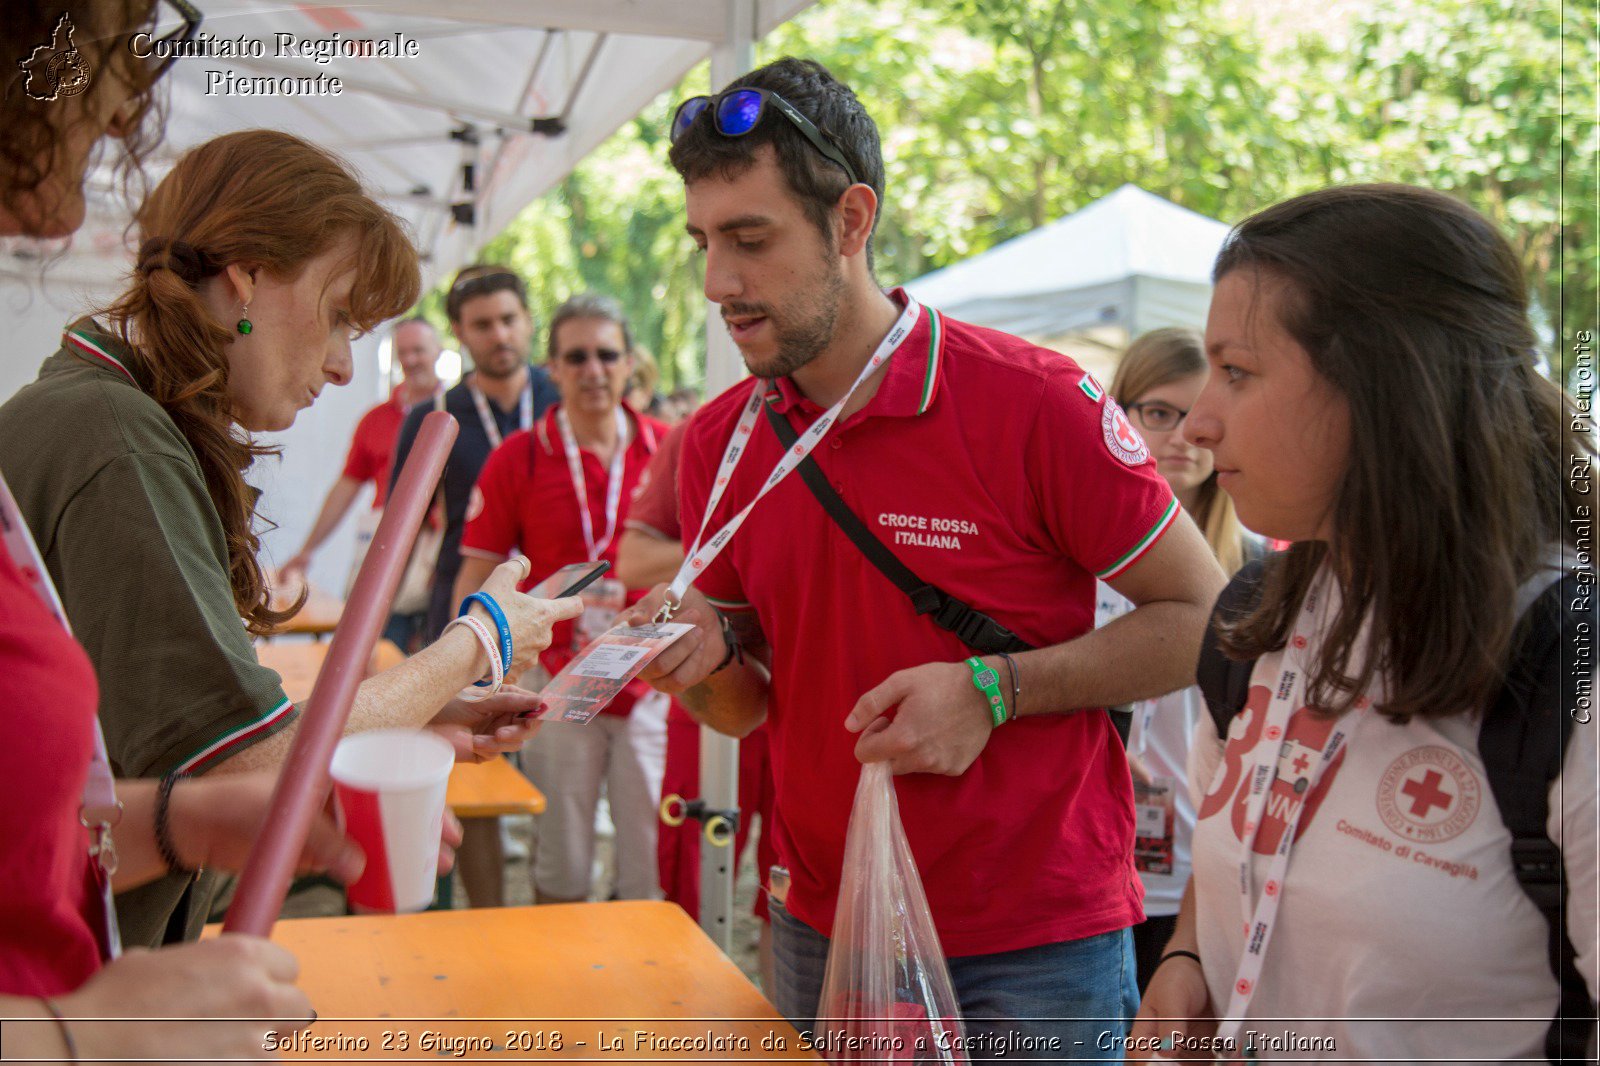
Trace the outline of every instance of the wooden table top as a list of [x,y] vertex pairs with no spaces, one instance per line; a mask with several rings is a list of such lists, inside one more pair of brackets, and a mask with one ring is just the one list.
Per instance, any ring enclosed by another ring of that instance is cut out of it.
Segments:
[[554,1059],[618,1062],[820,1061],[793,1029],[680,908],[666,902],[614,902],[279,921],[272,938],[299,957],[300,981],[320,1018],[293,1043],[285,1033],[281,1048],[316,1061],[434,1061],[444,1058],[499,1062]]
[[542,814],[546,807],[546,797],[522,773],[503,756],[497,756],[482,763],[457,763],[452,772],[447,787],[447,804],[458,817],[465,819],[517,814]]
[[[345,605],[341,599],[312,586],[306,602],[298,613],[275,630],[274,635],[300,634],[318,636],[330,633],[337,627]],[[299,595],[299,587],[280,595],[275,590],[271,606],[277,610],[282,610],[291,605],[295,596]]]

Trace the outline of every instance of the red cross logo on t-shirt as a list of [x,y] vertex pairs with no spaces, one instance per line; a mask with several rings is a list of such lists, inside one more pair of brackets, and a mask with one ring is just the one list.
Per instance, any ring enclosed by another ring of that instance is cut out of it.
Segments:
[[1412,798],[1410,813],[1418,818],[1426,818],[1434,806],[1447,811],[1456,797],[1438,787],[1443,782],[1443,776],[1439,771],[1429,769],[1421,780],[1408,780],[1401,788],[1402,793]]
[[1142,442],[1134,432],[1125,415],[1120,412],[1115,415],[1114,429],[1118,442],[1126,449],[1131,452],[1139,450]]

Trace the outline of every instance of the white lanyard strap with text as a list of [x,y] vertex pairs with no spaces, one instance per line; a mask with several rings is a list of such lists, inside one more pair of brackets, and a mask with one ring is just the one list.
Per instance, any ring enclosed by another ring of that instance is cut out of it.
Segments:
[[617,439],[609,470],[605,508],[606,527],[603,537],[597,543],[594,533],[581,457],[566,411],[558,408],[557,419],[572,483],[575,490],[588,561],[597,561],[610,545],[616,532],[624,470],[624,459],[627,448],[627,418],[620,406],[615,411]]
[[1303,660],[1323,616],[1321,606],[1331,590],[1332,578],[1326,565],[1313,578],[1283,656],[1282,667],[1266,714],[1263,737],[1256,747],[1250,776],[1239,860],[1239,887],[1244,929],[1244,950],[1231,988],[1228,1006],[1219,1022],[1217,1037],[1235,1042],[1257,988],[1285,889],[1286,872],[1301,817],[1326,771],[1338,757],[1370,701],[1364,697],[1356,701],[1355,709],[1336,722],[1302,789],[1297,789],[1298,802],[1287,814],[1278,845],[1270,861],[1260,897],[1252,906],[1254,847],[1282,755],[1287,729],[1304,687]]
[[920,313],[920,305],[908,295],[905,309],[873,354],[845,395],[819,417],[782,456],[753,500],[707,541],[704,535],[737,466],[748,448],[764,398],[767,382],[757,382],[732,434],[718,468],[706,506],[701,527],[685,560],[669,587],[661,617],[663,621],[669,618],[693,582],[721,552],[750,514],[757,502],[787,477],[810,454],[830,428],[861,384],[883,365],[914,328]]
[[[504,439],[497,420],[491,412],[487,398],[475,384],[469,384],[469,391],[486,435],[490,441],[491,449],[498,448]],[[532,424],[532,383],[531,375],[520,396],[517,429],[529,429]]]
[[[107,957],[115,958],[122,952],[110,882],[119,864],[110,831],[121,819],[121,805],[117,798],[103,734],[97,712],[94,721],[94,747],[80,808],[80,819],[91,835],[90,855],[102,872],[100,879],[104,912]],[[21,512],[4,479],[0,476],[0,540],[26,582],[31,584],[43,603],[70,637],[71,629],[64,608]]]

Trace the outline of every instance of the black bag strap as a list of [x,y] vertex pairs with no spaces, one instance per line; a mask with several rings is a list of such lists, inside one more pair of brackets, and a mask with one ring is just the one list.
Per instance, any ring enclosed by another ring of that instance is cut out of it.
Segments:
[[[807,486],[827,513],[851,541],[884,576],[907,596],[918,614],[930,616],[934,623],[957,636],[969,647],[982,654],[1011,653],[1033,650],[1032,646],[990,617],[935,586],[923,581],[889,550],[834,491],[825,474],[811,456],[807,455],[797,468]],[[785,449],[793,446],[800,437],[786,418],[779,414],[770,401],[763,404],[769,421]]]
[[[1562,670],[1563,639],[1581,619],[1593,624],[1592,597],[1576,575],[1569,573],[1539,594],[1520,619],[1506,681],[1484,718],[1477,743],[1491,790],[1511,837],[1511,857],[1517,882],[1546,919],[1549,931],[1548,956],[1562,995],[1547,1035],[1546,1053],[1552,1062],[1584,1061],[1596,1020],[1596,1006],[1575,966],[1576,953],[1566,927],[1567,888],[1560,849],[1547,833],[1549,787],[1559,773],[1582,695],[1580,671]],[[1220,621],[1236,619],[1260,603],[1264,561],[1245,566],[1223,592],[1211,616],[1197,670],[1197,680],[1219,736],[1226,738],[1230,722],[1245,706],[1255,660],[1239,662],[1223,656],[1215,636]]]

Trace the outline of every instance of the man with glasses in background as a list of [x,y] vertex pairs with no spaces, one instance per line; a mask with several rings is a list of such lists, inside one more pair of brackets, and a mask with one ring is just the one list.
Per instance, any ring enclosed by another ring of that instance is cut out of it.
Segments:
[[[1141,919],[1129,764],[1103,708],[1190,685],[1210,606],[1224,582],[1208,548],[1101,387],[1069,358],[994,331],[951,321],[873,279],[871,242],[885,187],[877,129],[854,94],[817,63],[786,58],[745,76],[716,96],[685,101],[673,119],[671,161],[686,182],[687,232],[704,252],[705,286],[754,376],[703,406],[688,426],[679,473],[682,528],[696,535],[680,577],[641,602],[630,618],[666,611],[696,627],[644,670],[712,728],[742,736],[766,719],[778,792],[772,828],[789,876],[786,897],[772,904],[777,1007],[799,1027],[860,1008],[819,1001],[842,878],[845,838],[861,764],[886,760],[895,773],[901,814],[978,1062],[1026,1045],[1023,1058],[1114,1058],[1136,1004],[1130,926]],[[1110,627],[1092,630],[1097,575],[1138,605]]]
[[[513,434],[488,458],[477,483],[483,507],[468,520],[461,542],[462,563],[455,587],[456,600],[476,590],[493,568],[516,551],[528,557],[532,567],[524,591],[566,564],[602,561],[615,565],[618,544],[635,490],[668,427],[628,407],[624,399],[634,367],[629,325],[614,300],[588,293],[568,300],[554,314],[549,332],[548,367],[561,399],[530,431]],[[547,810],[540,816],[533,874],[536,903],[582,902],[590,896],[597,804],[603,788],[615,829],[615,899],[658,898],[657,813],[665,757],[667,697],[634,680],[589,723],[547,722],[524,750],[524,767],[547,797]],[[611,627],[619,613],[643,591],[630,594],[612,574],[584,589],[585,613],[574,623],[558,624],[539,664],[552,675],[567,665],[580,649]],[[498,884],[485,879],[468,889],[474,905],[498,901]]]
[[412,409],[403,422],[395,448],[390,489],[408,456],[424,417],[436,408],[448,411],[458,421],[459,431],[448,458],[442,481],[446,528],[435,568],[423,642],[434,640],[455,613],[454,586],[461,563],[459,547],[464,524],[482,505],[473,488],[487,457],[510,434],[530,427],[559,396],[544,368],[529,364],[533,328],[523,279],[505,266],[477,265],[461,269],[446,297],[446,311],[452,332],[471,362],[472,370],[436,404],[422,404]]

